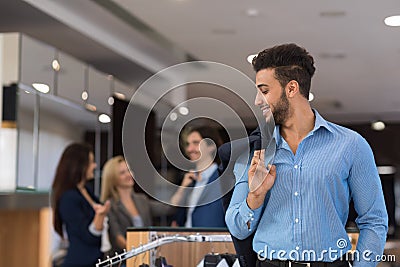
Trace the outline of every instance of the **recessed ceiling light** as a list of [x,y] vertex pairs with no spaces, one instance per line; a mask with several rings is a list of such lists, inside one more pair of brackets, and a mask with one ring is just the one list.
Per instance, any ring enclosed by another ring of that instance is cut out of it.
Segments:
[[108,103],[109,105],[113,105],[114,103],[114,99],[111,95],[108,99]]
[[87,103],[86,102],[85,107],[87,110],[95,112],[97,110],[96,106],[95,106],[91,104]]
[[250,17],[257,17],[259,14],[260,13],[258,9],[252,8],[250,8],[246,10],[246,15]]
[[87,100],[88,98],[88,92],[87,91],[83,91],[81,95],[82,100]]
[[252,54],[247,57],[247,60],[251,65],[254,58],[255,57],[259,54]]
[[181,106],[183,107],[179,107],[179,113],[183,115],[188,115],[189,113],[189,109],[186,107]]
[[125,94],[117,92],[114,92],[114,96],[115,96],[120,99],[123,100],[127,99],[126,98]]
[[385,129],[385,127],[386,127],[384,122],[380,121],[376,121],[372,123],[371,124],[371,128],[376,131],[381,131]]
[[50,90],[49,86],[47,84],[41,83],[34,83],[32,84],[33,88],[42,93],[48,93]]
[[178,117],[177,113],[173,112],[170,114],[170,120],[172,121],[176,121]]
[[388,26],[394,26],[392,27],[400,26],[400,15],[394,15],[396,16],[391,16],[387,17],[384,19],[384,23]]
[[390,166],[391,165],[387,166],[379,166],[377,167],[378,171],[378,173],[382,175],[386,175],[395,174],[396,172],[396,168],[394,166]]
[[101,123],[105,123],[103,124],[111,122],[111,117],[110,119],[109,115],[102,113],[104,114],[100,114],[98,117],[98,119]]
[[53,70],[58,71],[60,70],[60,65],[58,60],[54,59],[52,62],[52,66]]
[[314,94],[310,92],[309,95],[308,101],[310,102],[314,100]]

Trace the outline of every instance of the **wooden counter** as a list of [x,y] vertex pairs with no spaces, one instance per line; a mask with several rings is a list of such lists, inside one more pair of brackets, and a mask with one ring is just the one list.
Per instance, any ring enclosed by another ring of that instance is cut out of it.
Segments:
[[49,201],[49,194],[45,192],[40,193],[34,192],[0,192],[0,199],[0,266],[14,267],[18,267],[22,266],[27,267],[50,267],[50,238],[52,225],[51,224],[51,211]]

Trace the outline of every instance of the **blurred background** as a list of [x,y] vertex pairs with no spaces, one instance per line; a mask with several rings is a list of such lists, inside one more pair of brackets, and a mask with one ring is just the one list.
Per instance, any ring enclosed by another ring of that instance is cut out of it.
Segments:
[[[255,75],[249,62],[256,53],[268,47],[283,43],[295,43],[306,48],[313,55],[317,69],[312,82],[310,103],[325,118],[355,130],[367,139],[373,150],[384,190],[390,225],[388,237],[395,240],[399,239],[400,203],[399,169],[400,165],[400,23],[400,3],[396,0],[370,1],[357,0],[321,1],[316,0],[252,1],[223,0],[219,1],[167,0],[153,1],[135,0],[0,0],[0,81],[2,85],[0,96],[0,226],[0,250],[5,256],[0,256],[0,266],[20,266],[22,244],[28,244],[27,256],[32,258],[32,266],[45,266],[49,252],[48,230],[51,226],[49,218],[49,190],[57,163],[65,146],[74,141],[84,141],[93,145],[98,165],[92,187],[99,194],[101,169],[107,158],[124,153],[122,136],[125,113],[133,96],[136,107],[133,122],[145,120],[145,125],[138,124],[139,129],[145,129],[145,139],[148,155],[155,170],[174,183],[179,183],[179,171],[168,161],[161,145],[161,131],[173,141],[188,116],[199,117],[193,124],[207,123],[220,131],[226,142],[230,139],[226,133],[250,132],[256,127],[260,112],[253,106],[255,89],[247,83],[237,82],[230,76],[210,68],[206,61],[222,63],[254,81]],[[201,61],[182,71],[159,72],[176,64]],[[202,102],[188,101],[201,97],[220,101],[231,108],[233,112],[223,112],[214,101]],[[153,87],[140,88],[144,82],[158,72]],[[208,80],[180,83],[198,75]],[[347,226],[354,227],[355,214],[351,213]],[[228,87],[211,83],[227,79]],[[204,111],[212,115],[212,122],[204,120]],[[147,155],[137,155],[137,161],[145,162]],[[160,218],[160,224],[165,223],[166,218]]]

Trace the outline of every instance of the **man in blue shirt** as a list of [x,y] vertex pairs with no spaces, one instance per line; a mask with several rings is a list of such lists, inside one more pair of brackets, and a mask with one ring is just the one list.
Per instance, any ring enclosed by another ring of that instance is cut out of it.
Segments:
[[[259,53],[253,60],[253,66],[256,73],[257,95],[255,101],[266,117],[272,112],[276,125],[274,135],[276,142],[276,153],[272,166],[265,166],[264,150],[255,150],[249,159],[245,154],[237,159],[233,171],[236,178],[235,188],[225,217],[227,225],[232,235],[243,240],[254,233],[253,249],[258,255],[257,266],[326,266],[335,267],[348,266],[348,261],[340,259],[351,247],[345,226],[349,210],[349,203],[352,198],[358,215],[356,220],[360,233],[354,258],[354,266],[376,266],[383,252],[387,230],[387,215],[380,181],[372,152],[366,140],[355,132],[324,120],[317,111],[312,109],[308,101],[311,79],[315,71],[314,60],[305,49],[293,44],[286,44],[267,49]],[[262,181],[259,186],[249,191],[249,185],[253,180]]]

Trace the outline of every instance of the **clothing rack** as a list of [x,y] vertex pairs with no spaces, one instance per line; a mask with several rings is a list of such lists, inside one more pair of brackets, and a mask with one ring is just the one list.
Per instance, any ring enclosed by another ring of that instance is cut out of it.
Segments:
[[183,236],[177,235],[158,238],[155,240],[146,244],[141,245],[137,248],[133,248],[120,254],[116,254],[115,256],[111,257],[108,256],[107,259],[102,261],[99,258],[99,262],[96,265],[96,267],[103,267],[112,266],[123,261],[140,254],[158,247],[167,244],[177,242],[232,242],[232,239],[230,235],[203,235],[198,234],[194,235]]

